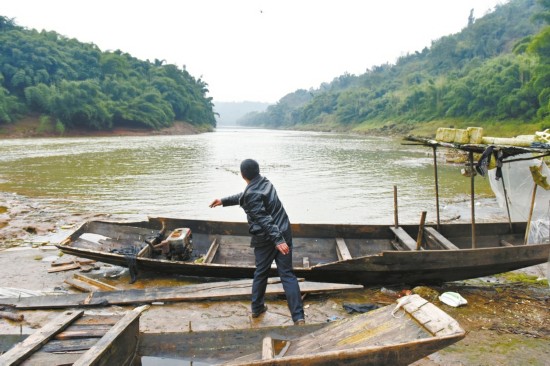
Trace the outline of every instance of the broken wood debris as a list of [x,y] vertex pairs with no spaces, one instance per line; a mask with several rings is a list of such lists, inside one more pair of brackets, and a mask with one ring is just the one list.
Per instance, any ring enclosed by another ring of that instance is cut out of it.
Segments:
[[23,321],[24,319],[24,315],[22,314],[17,314],[10,312],[0,311],[0,318],[3,318],[8,319],[14,321]]
[[52,273],[77,269],[81,269],[83,271],[88,272],[94,268],[93,264],[97,261],[79,258],[78,259],[67,261],[59,262],[61,261],[52,262],[51,266],[52,267],[48,269],[48,273]]
[[139,317],[148,307],[144,306],[135,309],[122,316],[110,315],[110,316],[86,314],[82,310],[78,311],[71,310],[62,313],[9,350],[0,356],[0,365],[17,365],[21,364],[44,365],[115,365],[128,366],[132,364],[138,344],[139,326]]
[[[252,280],[244,280],[230,281],[175,287],[169,287],[105,291],[101,291],[86,293],[49,296],[38,296],[30,298],[8,298],[0,299],[0,305],[12,307],[18,309],[57,309],[73,307],[82,307],[139,304],[157,302],[171,302],[208,300],[223,300],[229,298],[236,298],[249,297],[251,292]],[[316,293],[363,289],[363,286],[332,283],[300,282],[301,293]],[[284,291],[280,280],[270,279],[266,292],[269,295],[283,295]]]
[[105,283],[100,281],[86,276],[81,274],[74,274],[73,278],[66,279],[64,282],[82,291],[87,292],[92,292],[104,290],[105,291],[113,291],[118,290],[118,288]]

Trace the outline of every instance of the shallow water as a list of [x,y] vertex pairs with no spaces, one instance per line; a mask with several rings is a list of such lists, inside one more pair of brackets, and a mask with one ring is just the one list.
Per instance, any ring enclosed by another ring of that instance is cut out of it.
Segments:
[[[252,157],[259,161],[262,173],[274,183],[292,221],[306,223],[392,223],[394,219],[393,186],[397,186],[400,223],[417,223],[423,210],[428,212],[427,221],[434,221],[436,216],[432,150],[426,147],[405,145],[401,139],[332,133],[229,128],[220,128],[216,132],[195,135],[132,137],[58,138],[1,140],[0,145],[0,191],[11,192],[38,200],[49,207],[71,213],[110,214],[116,217],[141,219],[147,216],[168,216],[227,221],[242,221],[246,218],[238,207],[209,209],[208,205],[213,199],[240,192],[246,186],[239,173],[240,160]],[[445,164],[439,160],[439,187],[442,219],[460,216],[469,217],[469,200],[470,180],[460,175],[461,166]],[[476,197],[490,197],[492,193],[485,179],[476,177]],[[479,201],[478,205],[488,206],[489,216],[500,213],[493,199]]]

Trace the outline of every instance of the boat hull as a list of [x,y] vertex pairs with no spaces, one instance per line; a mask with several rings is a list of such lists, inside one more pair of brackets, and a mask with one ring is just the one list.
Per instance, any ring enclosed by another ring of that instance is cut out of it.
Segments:
[[[469,225],[459,224],[442,226],[438,230],[457,245],[458,250],[432,249],[433,245],[426,241],[420,250],[396,250],[391,246],[396,239],[389,226],[332,225],[298,224],[293,225],[294,246],[293,251],[294,270],[298,277],[313,281],[352,283],[368,285],[415,284],[439,283],[474,278],[510,271],[542,263],[548,260],[550,253],[550,244],[521,245],[523,224],[515,224],[514,231],[518,234],[510,234],[509,224],[477,224],[477,248],[468,247],[471,238]],[[176,261],[143,255],[134,258],[138,271],[152,271],[203,277],[234,278],[252,278],[255,270],[253,252],[250,246],[246,223],[216,222],[192,220],[163,219],[170,228],[188,227],[192,229],[197,256],[205,256],[215,241],[218,249],[211,262]],[[65,253],[116,265],[128,266],[128,255],[108,251],[100,243],[95,246],[80,238],[85,233],[92,233],[118,239],[117,244],[143,242],[145,235],[155,235],[160,228],[160,219],[150,219],[149,221],[129,223],[90,222],[78,229],[58,247]],[[338,239],[346,243],[349,257],[341,258],[337,246]],[[412,236],[418,235],[418,226],[410,225],[402,228]],[[277,276],[277,270],[273,266],[270,275]],[[503,241],[508,245],[501,245]]]

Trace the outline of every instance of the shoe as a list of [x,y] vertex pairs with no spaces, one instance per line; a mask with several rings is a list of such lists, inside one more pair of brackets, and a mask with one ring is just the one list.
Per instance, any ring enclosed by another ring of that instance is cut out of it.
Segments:
[[294,325],[305,325],[305,321],[304,319],[300,319],[296,321],[295,320]]
[[252,316],[252,318],[257,318],[261,315],[266,312],[268,308],[267,305],[264,305],[262,309],[258,312],[254,313],[253,311]]

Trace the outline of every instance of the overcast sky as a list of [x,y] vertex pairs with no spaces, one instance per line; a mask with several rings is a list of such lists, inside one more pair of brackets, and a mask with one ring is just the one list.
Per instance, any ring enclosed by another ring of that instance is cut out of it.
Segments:
[[0,15],[15,19],[16,24],[28,28],[52,30],[65,36],[96,45],[103,51],[119,49],[143,60],[162,60],[186,68],[196,78],[200,77],[207,83],[214,102],[247,101],[275,102],[288,93],[300,89],[317,88],[321,84],[347,72],[358,75],[375,65],[395,62],[398,57],[430,46],[431,42],[445,35],[456,33],[466,26],[472,8],[477,19],[507,0],[161,0],[151,1],[117,0],[1,0]]

